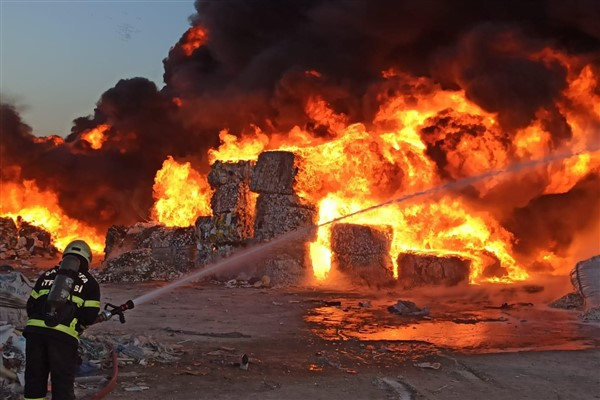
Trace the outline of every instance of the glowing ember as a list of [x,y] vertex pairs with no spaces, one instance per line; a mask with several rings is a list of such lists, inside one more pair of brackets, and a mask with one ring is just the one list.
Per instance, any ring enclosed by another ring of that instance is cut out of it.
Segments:
[[21,183],[3,182],[1,188],[0,216],[15,219],[19,216],[25,221],[33,225],[39,226],[51,233],[53,243],[61,252],[71,240],[84,239],[96,254],[101,254],[104,249],[104,236],[91,227],[66,215],[59,205],[57,197],[54,193],[40,190],[34,180],[25,180]]
[[110,125],[106,124],[101,124],[92,129],[85,132],[81,135],[81,139],[87,141],[90,145],[92,149],[97,150],[101,149],[103,144],[107,139],[105,135],[106,131],[110,129]]
[[153,219],[167,226],[191,226],[199,215],[211,215],[210,201],[211,190],[206,178],[193,169],[189,162],[179,164],[170,155],[164,162],[162,168],[157,172],[153,189],[156,201],[152,212]]

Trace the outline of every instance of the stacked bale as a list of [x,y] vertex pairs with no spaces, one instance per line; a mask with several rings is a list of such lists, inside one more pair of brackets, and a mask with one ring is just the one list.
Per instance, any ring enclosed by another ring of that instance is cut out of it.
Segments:
[[254,208],[254,197],[249,188],[250,174],[254,164],[250,161],[228,162],[215,161],[208,175],[208,182],[214,190],[211,200],[211,205],[213,216],[200,216],[195,222],[195,228],[198,241],[198,263],[206,264],[218,256],[226,256],[236,247],[242,244],[253,236]]
[[468,282],[471,264],[471,260],[462,257],[457,255],[442,255],[414,252],[400,253],[397,260],[399,273],[398,279],[401,285],[407,288],[430,285],[438,285],[453,286],[463,282]]
[[[283,234],[315,225],[317,217],[317,212],[315,206],[304,201],[296,194],[294,187],[297,173],[302,166],[302,159],[294,153],[283,151],[271,151],[261,153],[251,175],[250,182],[250,190],[259,194],[256,205],[256,211],[254,225],[254,238],[259,241],[269,241]],[[286,272],[282,272],[282,266],[289,265],[296,280],[302,278],[297,272],[297,266],[305,267],[306,243],[314,239],[314,230],[307,229],[302,234],[281,245],[277,250],[278,256],[263,260],[260,267],[261,272],[270,276],[284,276]],[[283,282],[273,282],[277,284]]]
[[393,265],[390,253],[393,231],[392,226],[372,226],[344,223],[338,223],[333,226],[331,234],[332,267],[348,275],[355,280],[372,285],[383,285],[393,283]]

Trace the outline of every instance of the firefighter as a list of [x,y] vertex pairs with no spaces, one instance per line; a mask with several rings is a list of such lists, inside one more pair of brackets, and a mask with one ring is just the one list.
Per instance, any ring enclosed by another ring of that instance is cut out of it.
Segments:
[[26,339],[26,360],[24,396],[26,400],[44,399],[47,393],[48,378],[50,374],[53,400],[75,400],[74,387],[75,374],[79,364],[78,346],[79,336],[85,328],[95,322],[100,309],[100,290],[98,282],[89,272],[92,256],[90,246],[83,240],[75,240],[66,246],[60,264],[45,272],[39,277],[27,302],[28,319],[24,332]]

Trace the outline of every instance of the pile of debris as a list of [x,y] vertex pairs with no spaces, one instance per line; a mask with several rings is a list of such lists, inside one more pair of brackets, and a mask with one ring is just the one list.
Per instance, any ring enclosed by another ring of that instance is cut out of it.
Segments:
[[58,249],[51,244],[51,234],[42,228],[32,225],[18,216],[16,222],[11,218],[6,218],[0,217],[0,260],[20,260],[22,265],[32,265],[28,260],[32,257],[49,257],[53,258],[58,253]]
[[104,282],[138,282],[152,280],[172,280],[191,270],[195,267],[196,253],[196,241],[193,227],[181,228],[172,228],[157,224],[149,224],[139,223],[130,227],[112,226],[107,232],[103,267],[99,274],[99,281]]

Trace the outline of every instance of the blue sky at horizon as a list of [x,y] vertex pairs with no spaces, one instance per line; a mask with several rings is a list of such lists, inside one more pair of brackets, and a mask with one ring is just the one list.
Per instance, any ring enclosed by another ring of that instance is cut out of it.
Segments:
[[162,76],[164,72],[162,62],[168,52],[190,25],[188,17],[195,13],[194,0],[143,0],[103,1],[87,0],[65,1],[0,0],[0,93],[3,101],[16,105],[24,122],[32,127],[33,133],[39,136],[55,135],[64,136],[69,134],[73,119],[92,114],[96,103],[103,92],[112,87],[121,79],[141,76],[154,81],[160,89],[163,85]]

